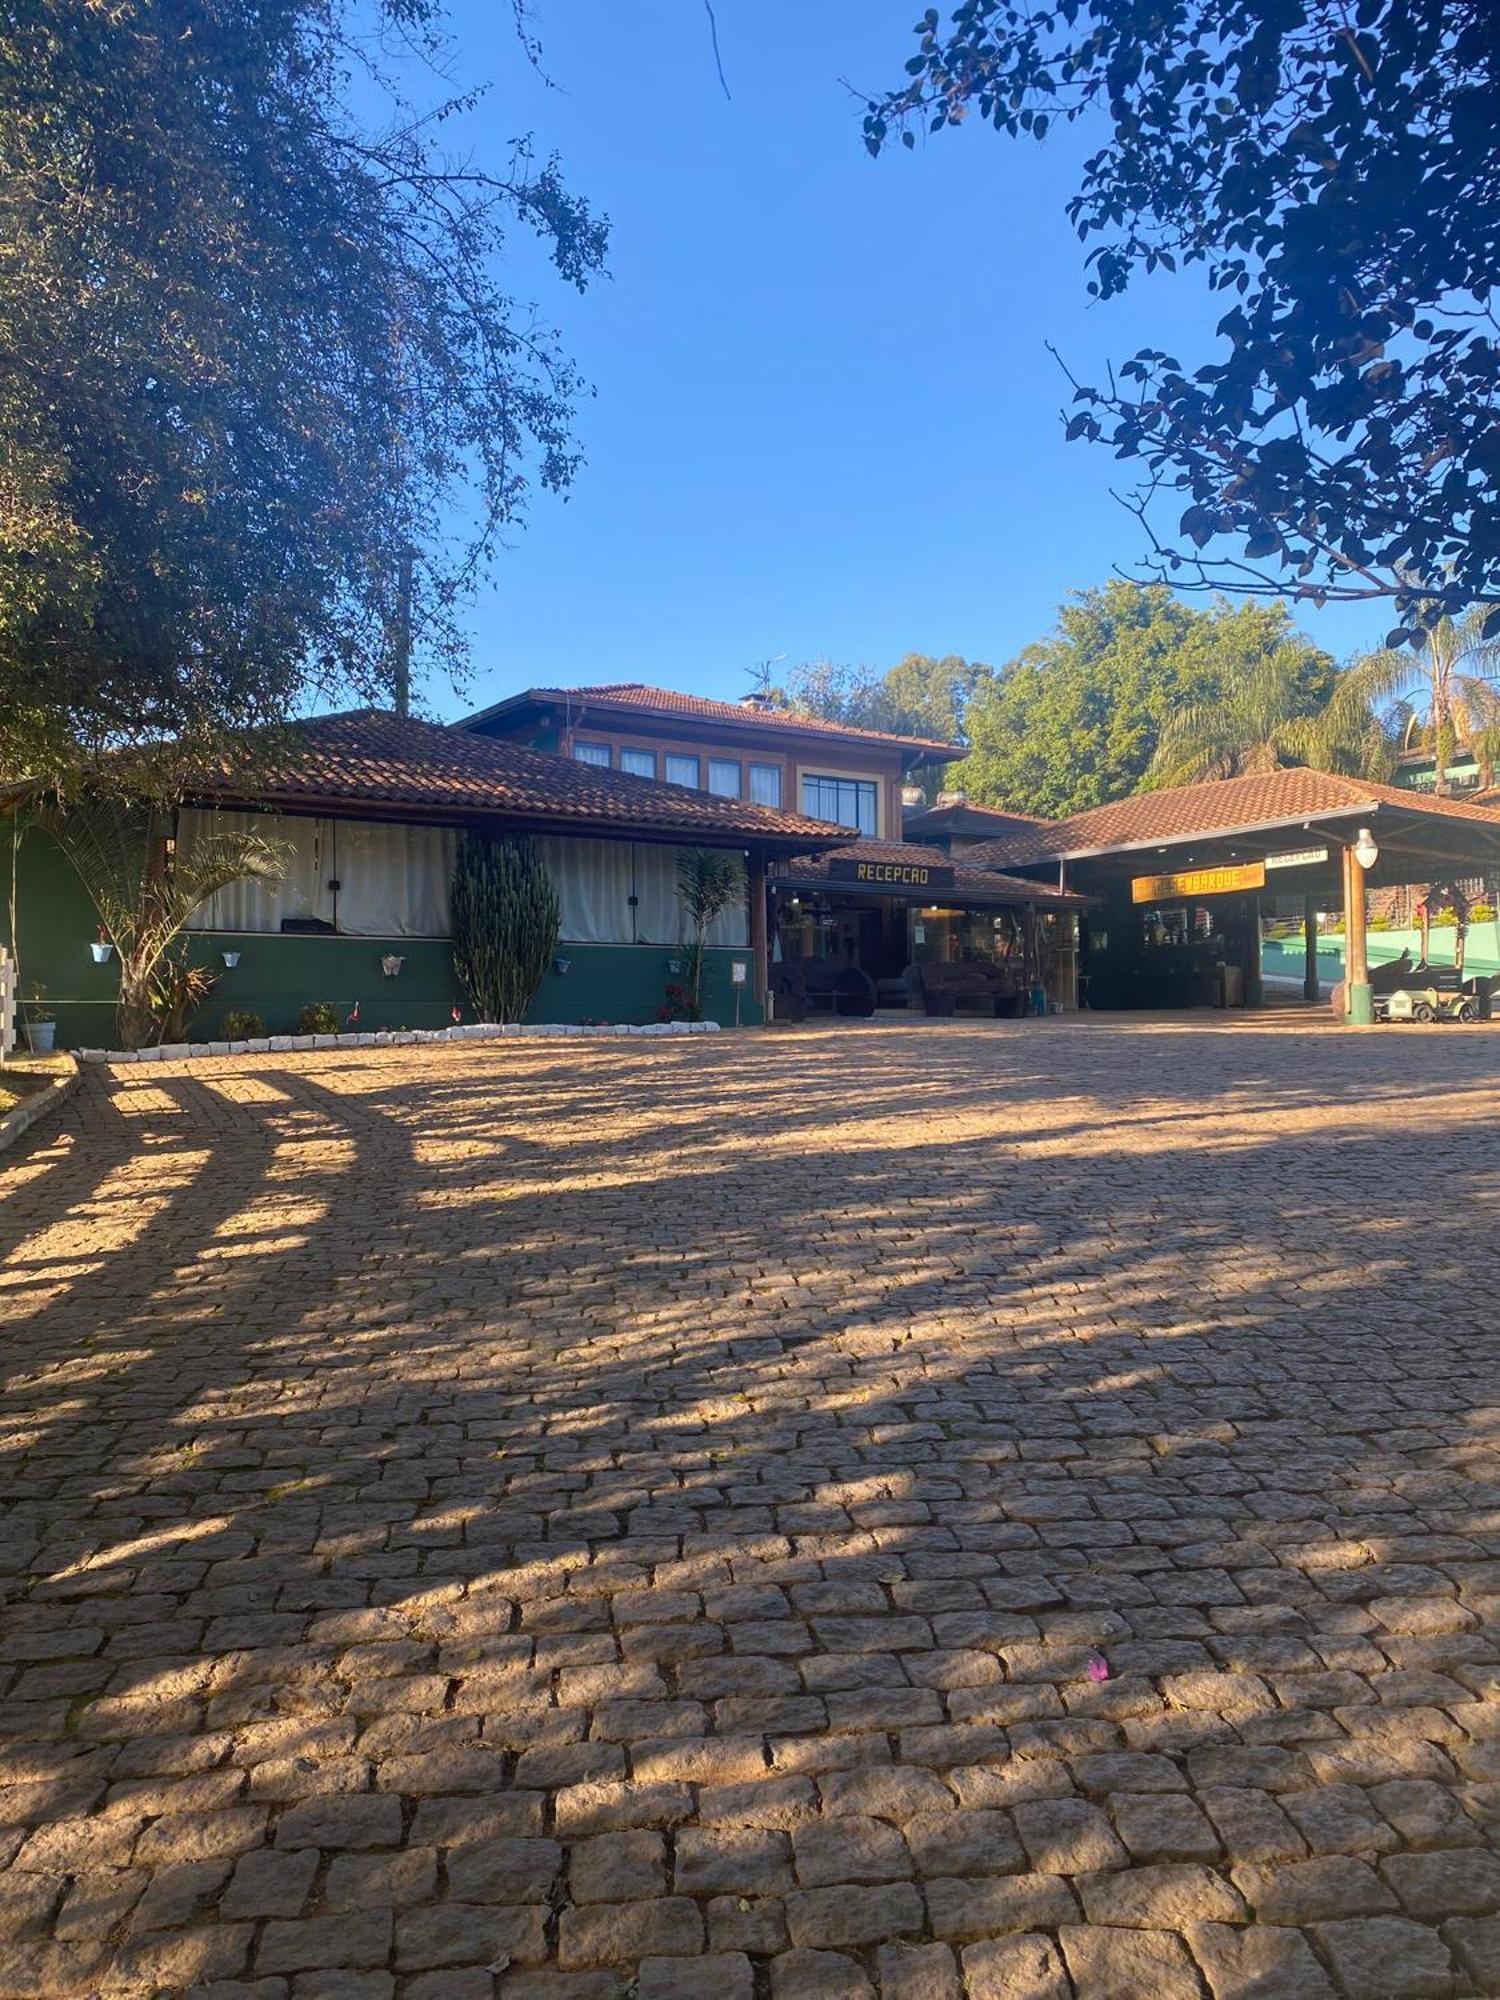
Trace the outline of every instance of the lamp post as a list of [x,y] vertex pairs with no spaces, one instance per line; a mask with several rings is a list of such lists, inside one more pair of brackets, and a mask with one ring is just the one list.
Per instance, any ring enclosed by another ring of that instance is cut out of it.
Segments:
[[1360,827],[1354,843],[1343,851],[1345,936],[1346,1021],[1351,1025],[1370,1025],[1373,1021],[1373,998],[1369,978],[1366,932],[1366,873],[1378,859],[1379,849],[1368,827]]

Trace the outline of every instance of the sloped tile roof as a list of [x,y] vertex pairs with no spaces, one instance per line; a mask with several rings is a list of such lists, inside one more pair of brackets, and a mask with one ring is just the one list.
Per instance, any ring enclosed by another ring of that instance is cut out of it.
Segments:
[[1469,821],[1500,833],[1500,812],[1465,800],[1440,799],[1406,789],[1299,768],[1288,769],[1143,793],[1075,815],[1005,835],[970,851],[965,858],[971,865],[1020,866],[1104,851],[1268,828],[1305,819],[1352,813],[1363,807],[1397,808],[1406,813]]
[[[1086,896],[973,865],[968,856],[959,864],[943,850],[917,843],[860,840],[835,852],[838,859],[885,864],[921,866],[953,870],[953,888],[934,889],[933,894],[972,899],[986,903],[1024,901],[1059,907],[1082,906],[1091,900]],[[772,877],[779,885],[820,887],[830,882],[828,864],[833,854],[797,856],[771,869]],[[849,885],[833,882],[835,889]]]
[[371,709],[310,717],[258,742],[244,760],[229,756],[195,776],[192,789],[198,797],[311,805],[323,803],[418,809],[423,817],[493,815],[521,824],[576,826],[579,833],[652,832],[722,842],[725,836],[758,839],[784,849],[793,840],[834,847],[849,838],[847,832],[815,820],[588,765],[521,746]]
[[821,734],[923,753],[927,758],[951,760],[965,755],[964,747],[938,740],[890,734],[828,721],[818,717],[751,703],[725,702],[634,682],[562,688],[534,688],[465,719],[457,727],[467,730],[512,707],[530,703],[581,703],[745,726],[765,726],[802,733]]

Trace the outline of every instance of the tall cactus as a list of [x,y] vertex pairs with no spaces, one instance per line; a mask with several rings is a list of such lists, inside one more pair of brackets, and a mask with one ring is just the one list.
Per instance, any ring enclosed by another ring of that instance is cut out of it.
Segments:
[[535,844],[529,837],[465,833],[460,837],[451,889],[451,937],[455,972],[480,1020],[500,1023],[520,1021],[551,964],[558,937],[560,912],[557,895]]

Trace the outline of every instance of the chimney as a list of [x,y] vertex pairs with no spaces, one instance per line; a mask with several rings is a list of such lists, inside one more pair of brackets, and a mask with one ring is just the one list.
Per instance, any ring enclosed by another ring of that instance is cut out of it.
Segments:
[[763,691],[757,690],[746,694],[740,698],[739,705],[753,711],[762,711],[770,709],[773,705],[770,695]]
[[967,795],[965,790],[945,790],[938,793],[936,802],[938,809],[961,806],[967,803]]

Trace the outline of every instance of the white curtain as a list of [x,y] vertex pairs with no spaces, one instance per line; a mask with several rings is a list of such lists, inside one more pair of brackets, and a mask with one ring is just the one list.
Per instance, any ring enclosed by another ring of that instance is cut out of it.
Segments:
[[[642,942],[675,944],[685,941],[688,925],[677,890],[677,861],[684,848],[641,844],[635,846],[635,875],[638,904],[636,912],[636,938]],[[744,948],[748,941],[748,910],[742,875],[742,893],[713,921],[706,940],[711,947]]]
[[183,807],[178,816],[178,849],[190,853],[195,842],[214,834],[251,832],[277,844],[281,850],[282,876],[280,882],[240,881],[220,890],[194,913],[192,927],[216,931],[277,932],[283,918],[317,918],[332,924],[334,917],[333,892],[326,886],[330,877],[330,822],[307,818],[228,811],[213,812]]
[[586,943],[627,943],[633,941],[631,846],[627,842],[565,837],[542,837],[536,842],[559,900],[562,941]]
[[242,881],[220,891],[195,912],[192,927],[215,931],[278,933],[284,919],[316,918],[347,935],[386,937],[447,936],[449,928],[449,888],[457,836],[450,829],[185,808],[179,813],[178,840],[182,851],[211,833],[252,831],[281,847],[283,874],[279,882]]
[[[548,836],[537,843],[560,900],[562,941],[585,943],[647,943],[673,946],[683,940],[685,925],[677,891],[676,868],[680,848],[662,845]],[[716,921],[709,931],[709,944],[726,948],[744,948],[748,938],[746,901],[742,895]]]
[[[285,872],[280,883],[240,882],[221,891],[196,911],[192,927],[211,931],[278,932],[283,918],[318,918],[346,935],[382,937],[443,937],[450,931],[449,892],[457,839],[452,829],[184,808],[179,815],[178,840],[183,851],[212,831],[253,831],[282,846]],[[677,945],[686,928],[676,883],[678,847],[590,838],[542,837],[536,843],[559,898],[563,942]],[[746,899],[742,893],[708,931],[710,946],[743,950],[748,938]]]
[[337,927],[342,934],[382,937],[446,937],[450,931],[449,893],[458,837],[452,829],[341,820],[333,824],[333,873],[340,884],[336,899]]

